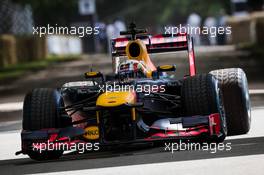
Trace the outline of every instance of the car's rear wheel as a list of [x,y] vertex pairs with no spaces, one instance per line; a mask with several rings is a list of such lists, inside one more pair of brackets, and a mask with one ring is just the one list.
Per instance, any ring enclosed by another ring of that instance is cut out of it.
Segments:
[[243,134],[247,133],[250,129],[251,117],[251,108],[249,95],[247,79],[246,75],[242,69],[238,68],[229,68],[227,69],[223,69],[211,71],[210,74],[214,75],[217,80],[218,80],[220,88],[223,94],[224,107],[225,107],[227,122],[228,131],[228,135],[236,135]]
[[216,138],[213,138],[213,141],[217,142],[221,142],[225,139],[227,131],[226,130],[226,125],[224,108],[223,107],[221,97],[217,83],[217,81],[212,75],[208,74],[201,74],[184,79],[182,89],[182,101],[184,108],[184,115],[188,116],[203,115],[209,115],[215,113],[220,113],[221,119],[221,131],[222,135]]
[[[26,96],[24,100],[23,113],[23,130],[29,131],[33,131],[50,128],[58,128],[60,120],[59,109],[58,109],[62,103],[62,99],[58,91],[52,89],[44,88],[35,89],[30,92]],[[41,152],[29,149],[27,153],[29,157],[35,160],[43,160],[56,159],[63,155],[63,150],[59,150],[45,151]]]

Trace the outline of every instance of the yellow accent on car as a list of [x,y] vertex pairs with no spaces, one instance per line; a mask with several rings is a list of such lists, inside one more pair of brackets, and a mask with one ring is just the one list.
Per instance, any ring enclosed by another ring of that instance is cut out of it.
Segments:
[[99,139],[99,130],[98,126],[88,126],[90,127],[86,127],[85,130],[85,135],[84,133],[83,137],[90,140],[94,140]]
[[100,118],[99,111],[96,111],[96,115],[97,123],[98,125],[100,123],[100,119],[99,116]]
[[136,119],[136,112],[135,108],[133,108],[131,109],[132,121],[135,121]]
[[127,45],[125,50],[126,52],[127,57],[130,59],[141,61],[143,61],[145,64],[147,68],[147,70],[146,74],[148,78],[151,78],[152,76],[152,72],[157,70],[156,69],[156,68],[152,62],[147,51],[147,47],[146,46],[141,40],[137,39],[138,40],[129,41],[129,43]]
[[121,91],[119,92],[106,92],[100,95],[97,99],[96,104],[97,106],[110,107],[116,107],[127,103],[128,104],[134,104],[135,102],[136,101],[134,92],[126,91]]
[[160,68],[165,70],[170,69],[171,69],[175,66],[169,65],[164,65],[160,66]]
[[[145,45],[142,41],[138,40],[134,40],[136,41],[130,41],[127,45],[125,51],[126,49],[126,53],[129,59],[132,59],[140,61],[144,61],[144,57],[145,58],[147,54],[147,50]],[[137,50],[138,48],[139,50],[138,49],[139,52],[135,55],[133,55],[133,51]],[[133,49],[130,47],[134,46],[134,48]]]
[[98,75],[98,72],[86,72],[86,76],[91,77]]

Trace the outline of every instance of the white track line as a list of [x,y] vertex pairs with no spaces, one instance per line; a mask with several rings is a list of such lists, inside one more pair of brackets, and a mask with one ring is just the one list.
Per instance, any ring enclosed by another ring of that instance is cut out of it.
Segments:
[[1,132],[0,135],[0,141],[1,139],[0,148],[0,160],[18,159],[27,157],[29,156],[23,155],[16,156],[15,153],[16,152],[20,150],[21,150],[21,142],[20,131],[10,131],[8,132]]
[[198,160],[194,160],[175,162],[158,163],[127,166],[115,167],[104,168],[83,170],[67,171],[62,172],[46,173],[42,174],[48,174],[52,175],[54,174],[58,175],[63,174],[82,174],[105,175],[114,175],[118,174],[135,175],[135,174],[140,175],[144,175],[148,174],[155,175],[161,175],[159,174],[166,175],[176,174],[193,175],[193,174],[200,175],[208,174],[219,175],[232,175],[237,174],[241,175],[246,174],[263,175],[264,169],[263,163],[264,155],[245,156],[222,158],[206,159]]
[[22,121],[20,120],[17,120],[13,121],[8,121],[0,122],[0,127],[8,126],[22,123]]
[[250,89],[249,92],[251,95],[264,94],[264,89]]
[[[14,131],[0,132],[0,140],[3,140],[0,144],[0,160],[13,159],[17,159],[22,158],[27,156],[22,155],[16,156],[13,154],[17,151],[21,149],[20,136],[20,131],[18,130]],[[252,112],[252,118],[251,129],[249,133],[245,135],[243,135],[227,137],[227,140],[245,138],[259,137],[263,137],[264,135],[264,127],[263,129],[264,118],[263,116],[264,108],[259,108],[257,109],[253,109]]]
[[22,110],[23,106],[23,102],[14,102],[10,103],[6,103],[0,104],[0,112],[9,112]]

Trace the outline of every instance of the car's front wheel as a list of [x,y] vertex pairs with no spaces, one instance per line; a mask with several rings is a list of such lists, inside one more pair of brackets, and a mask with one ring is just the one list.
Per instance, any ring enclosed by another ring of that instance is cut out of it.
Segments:
[[[33,90],[25,96],[23,110],[23,130],[30,131],[34,131],[43,129],[54,128],[58,128],[60,120],[59,112],[59,108],[62,103],[62,99],[58,91],[52,89],[44,88],[36,89]],[[63,150],[56,150],[48,151],[46,150],[42,152],[31,149],[26,152],[30,158],[36,160],[43,160],[56,159],[63,155]]]
[[229,68],[227,69],[222,69],[211,71],[210,74],[214,75],[217,80],[218,80],[220,88],[223,94],[223,98],[227,121],[228,131],[228,135],[236,135],[243,134],[247,133],[250,129],[251,119],[251,108],[249,94],[247,79],[245,72],[239,68]]
[[219,90],[218,86],[217,81],[212,75],[208,74],[199,74],[201,75],[191,76],[193,77],[188,77],[183,81],[182,92],[182,100],[185,111],[184,112],[186,116],[207,115],[209,115],[215,113],[219,113],[221,117],[221,134],[219,137],[213,138],[212,139],[213,142],[221,142],[225,139],[227,131],[224,108],[222,102],[222,97]]

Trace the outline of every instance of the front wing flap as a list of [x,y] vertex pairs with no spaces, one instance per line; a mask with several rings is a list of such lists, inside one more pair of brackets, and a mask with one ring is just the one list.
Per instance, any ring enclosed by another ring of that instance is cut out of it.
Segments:
[[[200,136],[205,135],[209,137],[218,136],[218,138],[221,134],[221,121],[219,113],[212,114],[203,116],[197,116],[185,117],[181,118],[181,122],[182,128],[175,129],[169,128],[163,128],[155,126],[150,126],[147,135],[147,137],[143,138],[126,141],[104,142],[100,138],[96,140],[89,140],[89,142],[98,142],[102,145],[124,144],[129,143],[135,143],[152,141],[165,140],[190,139],[196,138]],[[86,132],[85,129],[74,127],[68,127],[66,128],[57,129],[53,128],[36,131],[22,131],[21,135],[22,143],[22,149],[21,153],[26,153],[28,149],[31,149],[34,143],[39,141],[44,142],[62,143],[70,144],[78,142],[84,142],[80,137],[87,133]],[[169,124],[175,124],[175,123],[179,124],[178,121],[171,120]],[[24,143],[31,143],[29,145]]]

